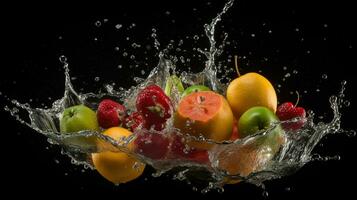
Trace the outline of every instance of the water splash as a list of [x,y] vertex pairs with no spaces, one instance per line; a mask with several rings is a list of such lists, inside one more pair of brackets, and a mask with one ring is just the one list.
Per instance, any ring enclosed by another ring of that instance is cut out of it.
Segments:
[[[329,134],[348,132],[353,136],[357,133],[353,131],[345,131],[340,128],[341,120],[340,108],[347,106],[351,103],[344,99],[344,94],[346,82],[343,81],[340,93],[336,96],[332,96],[329,100],[334,117],[329,123],[315,122],[314,112],[309,111],[305,126],[301,129],[296,131],[287,131],[282,134],[277,129],[281,124],[276,124],[265,131],[259,132],[252,136],[234,141],[217,142],[198,137],[191,136],[181,133],[172,126],[173,119],[168,120],[165,132],[169,133],[163,137],[172,138],[179,135],[185,140],[194,140],[213,145],[213,147],[209,152],[209,162],[199,162],[173,156],[168,152],[166,159],[154,160],[146,157],[139,152],[132,152],[126,147],[140,134],[140,128],[131,137],[116,141],[98,132],[92,131],[83,131],[65,134],[59,132],[59,120],[64,109],[74,105],[83,104],[96,110],[100,101],[105,97],[124,103],[125,107],[130,111],[134,111],[136,97],[139,91],[148,85],[155,84],[164,88],[167,80],[171,75],[177,73],[174,58],[167,55],[169,49],[174,49],[173,46],[167,46],[167,50],[160,51],[160,44],[157,38],[157,31],[153,27],[151,36],[154,40],[154,46],[158,53],[159,62],[155,68],[151,71],[146,79],[136,78],[138,84],[127,89],[121,88],[117,90],[111,85],[105,85],[106,92],[80,94],[76,92],[71,82],[68,60],[64,55],[59,58],[63,66],[65,77],[65,90],[63,98],[55,101],[50,109],[33,108],[28,104],[23,104],[15,100],[10,100],[13,107],[6,106],[5,108],[16,120],[42,134],[46,136],[50,144],[61,145],[63,152],[71,158],[73,164],[83,165],[87,168],[93,168],[90,153],[104,151],[125,152],[154,167],[158,171],[152,175],[157,177],[169,171],[174,171],[174,179],[187,181],[192,184],[194,190],[198,190],[197,186],[188,180],[203,180],[206,184],[201,191],[205,193],[214,189],[222,192],[224,184],[246,181],[262,187],[264,181],[279,178],[294,173],[307,163],[316,160],[327,160],[323,157],[313,154],[313,150],[323,137]],[[229,0],[221,11],[209,24],[204,25],[205,33],[209,41],[210,46],[208,51],[199,50],[206,58],[205,67],[200,73],[181,72],[180,77],[185,85],[203,84],[224,95],[225,87],[217,77],[217,70],[216,59],[222,52],[228,36],[226,33],[221,45],[217,45],[215,38],[215,28],[218,22],[222,20],[223,15],[232,7],[234,0]],[[100,141],[101,146],[89,146],[77,141],[87,137],[92,137]],[[172,96],[175,109],[180,97],[178,91],[174,86]],[[180,50],[184,40],[180,40],[178,46]],[[277,141],[275,145],[269,144],[269,140]],[[123,25],[117,24],[115,28],[120,29]],[[190,150],[186,147],[182,150],[186,153]],[[28,117],[22,117],[23,110]],[[301,119],[280,122],[287,123]],[[159,132],[151,131],[155,134],[163,134]],[[329,159],[339,159],[337,156]],[[117,68],[123,68],[120,64]],[[133,43],[136,49],[137,44]]]

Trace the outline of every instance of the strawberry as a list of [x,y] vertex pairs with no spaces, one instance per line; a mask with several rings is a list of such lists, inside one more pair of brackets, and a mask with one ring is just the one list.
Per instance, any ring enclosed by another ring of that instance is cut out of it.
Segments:
[[126,115],[126,110],[124,106],[112,100],[108,99],[103,99],[100,103],[98,107],[97,114],[97,118],[98,122],[101,127],[106,129],[112,127],[118,126],[121,125]]
[[149,129],[153,126],[155,130],[159,131],[163,129],[166,121],[171,117],[172,110],[172,104],[170,99],[159,86],[155,85],[151,85],[139,92],[136,101],[136,107],[138,112],[143,116],[145,123],[145,127]]
[[203,149],[187,148],[184,140],[182,136],[175,135],[170,146],[170,151],[169,157],[173,159],[181,159],[190,161],[202,164],[207,163],[209,163],[209,160],[208,151]]
[[301,119],[295,122],[287,122],[282,124],[285,130],[295,130],[299,129],[303,126],[305,122],[306,114],[305,109],[301,107],[297,107],[292,104],[294,103],[288,102],[281,104],[278,108],[276,113],[280,120],[283,121],[290,120],[298,117]]
[[141,125],[142,127],[144,123],[144,120],[141,114],[137,112],[133,112],[132,114],[125,118],[123,126],[124,127],[128,129],[133,132],[137,129],[137,127]]
[[154,159],[156,160],[165,158],[168,151],[169,150],[170,140],[166,135],[160,134],[156,132],[152,132],[148,130],[143,130],[142,132],[138,133],[136,138],[134,141],[135,146],[135,150],[136,152],[145,156],[149,158]]

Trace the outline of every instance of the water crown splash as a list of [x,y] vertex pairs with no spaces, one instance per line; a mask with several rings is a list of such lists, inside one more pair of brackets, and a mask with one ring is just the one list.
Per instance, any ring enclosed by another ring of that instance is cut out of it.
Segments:
[[[79,164],[94,168],[91,159],[91,153],[107,151],[120,152],[125,152],[145,163],[150,165],[158,171],[153,176],[158,176],[170,170],[177,171],[173,179],[188,180],[191,176],[202,179],[209,185],[201,191],[206,192],[212,189],[223,190],[223,185],[227,183],[235,183],[241,181],[246,181],[258,185],[262,185],[264,181],[279,178],[293,173],[315,158],[313,150],[322,138],[328,134],[333,134],[344,132],[340,127],[341,121],[340,109],[345,105],[344,93],[346,81],[342,83],[340,95],[330,97],[330,103],[334,116],[330,123],[319,122],[314,124],[314,113],[310,111],[307,118],[307,123],[302,129],[295,131],[286,131],[283,138],[279,138],[283,141],[281,146],[274,148],[262,142],[264,138],[274,135],[274,130],[279,124],[275,124],[267,130],[259,132],[255,135],[233,141],[216,142],[199,137],[189,136],[174,129],[171,118],[168,122],[165,131],[169,133],[163,137],[171,137],[173,133],[183,136],[190,140],[195,140],[215,146],[208,151],[209,157],[209,162],[198,163],[178,158],[163,160],[154,160],[146,157],[139,152],[133,152],[126,146],[142,133],[140,129],[131,137],[117,141],[96,131],[81,131],[76,133],[64,134],[59,132],[59,120],[64,110],[71,106],[83,104],[96,111],[100,101],[106,96],[123,103],[129,111],[135,110],[135,99],[140,90],[151,84],[155,84],[164,89],[167,80],[175,71],[175,63],[160,51],[158,65],[151,71],[146,79],[126,90],[122,88],[118,91],[108,84],[105,88],[108,90],[97,94],[93,93],[79,94],[74,90],[69,72],[69,65],[66,57],[61,55],[60,60],[63,65],[65,77],[65,90],[63,98],[54,102],[51,108],[47,109],[37,108],[31,108],[29,104],[22,104],[15,100],[10,100],[14,106],[11,110],[8,106],[4,107],[15,119],[31,128],[37,132],[46,136],[51,144],[61,145],[65,154],[72,158],[74,164]],[[181,79],[186,85],[203,84],[209,86],[213,90],[224,95],[226,88],[217,77],[216,59],[223,51],[222,47],[217,48],[215,38],[215,28],[218,22],[222,20],[222,16],[232,7],[234,0],[230,0],[225,4],[223,9],[210,23],[204,25],[205,33],[209,41],[210,47],[208,51],[198,50],[206,56],[205,68],[197,74],[185,72],[181,72]],[[100,149],[96,146],[86,146],[77,143],[78,139],[92,137],[101,141]],[[180,99],[177,91],[173,89],[174,108]],[[20,110],[27,112],[29,118],[29,122],[19,115]],[[155,47],[159,52],[159,43],[155,36]],[[292,121],[282,121],[280,124],[288,123]],[[229,173],[231,171],[241,172],[236,174]],[[227,33],[223,42],[228,38]],[[196,185],[193,190],[197,190]]]

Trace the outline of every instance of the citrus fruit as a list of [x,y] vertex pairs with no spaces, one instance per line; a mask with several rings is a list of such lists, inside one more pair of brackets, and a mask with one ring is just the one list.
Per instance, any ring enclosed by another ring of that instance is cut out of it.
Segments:
[[248,73],[241,76],[232,81],[229,85],[226,93],[227,99],[235,117],[239,120],[240,116],[247,110],[252,107],[257,106],[263,106],[268,108],[275,113],[277,106],[277,96],[275,91],[271,83],[266,78],[259,74],[255,73]]
[[[135,179],[141,175],[144,171],[145,165],[136,159],[123,152],[118,152],[104,151],[106,152],[94,153],[92,154],[92,158],[94,165],[97,170],[103,177],[112,182],[116,184],[128,182]],[[115,140],[119,140],[123,137],[128,137],[133,133],[126,129],[119,127],[114,127],[106,130],[103,134],[109,136]],[[131,142],[127,147],[130,151],[135,147]]]
[[[180,102],[177,110],[174,117],[174,126],[179,129],[180,129],[183,134],[189,134],[193,136],[198,137],[201,135],[208,139],[215,141],[220,141],[227,140],[231,137],[233,125],[233,115],[228,103],[223,96],[217,93],[210,91],[201,91],[192,93],[184,97]],[[191,141],[189,145],[197,148],[208,149],[211,145],[196,141]]]

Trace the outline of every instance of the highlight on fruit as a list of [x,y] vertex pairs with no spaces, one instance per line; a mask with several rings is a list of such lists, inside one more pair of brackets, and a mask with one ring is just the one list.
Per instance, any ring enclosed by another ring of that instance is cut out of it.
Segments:
[[[65,70],[65,94],[63,98],[54,102],[51,109],[35,109],[13,100],[14,105],[28,112],[31,123],[21,119],[16,111],[6,109],[19,121],[48,137],[51,143],[62,145],[64,153],[68,155],[78,164],[84,164],[94,169],[106,180],[115,184],[120,184],[134,181],[144,174],[144,168],[151,167],[157,170],[158,175],[179,169],[178,177],[191,178],[209,183],[209,189],[222,187],[226,184],[235,184],[244,181],[260,184],[265,181],[291,174],[312,159],[312,151],[321,138],[329,133],[337,133],[340,129],[340,113],[338,104],[343,101],[343,95],[331,97],[330,100],[335,118],[329,123],[320,122],[315,126],[313,119],[308,116],[303,106],[298,106],[300,96],[295,104],[290,101],[278,104],[279,97],[274,87],[274,79],[268,78],[257,72],[241,73],[238,68],[238,57],[235,56],[236,77],[225,86],[217,76],[217,68],[215,61],[222,49],[216,46],[214,35],[215,27],[223,15],[233,5],[233,0],[226,3],[224,8],[210,24],[205,26],[206,35],[210,43],[210,51],[203,52],[207,59],[202,65],[204,69],[198,73],[186,72],[178,73],[173,63],[165,53],[159,52],[159,63],[149,74],[147,78],[134,87],[117,91],[111,87],[106,93],[92,94],[78,94],[72,85],[67,60],[61,57],[61,61]],[[343,94],[345,82],[341,90]]]

